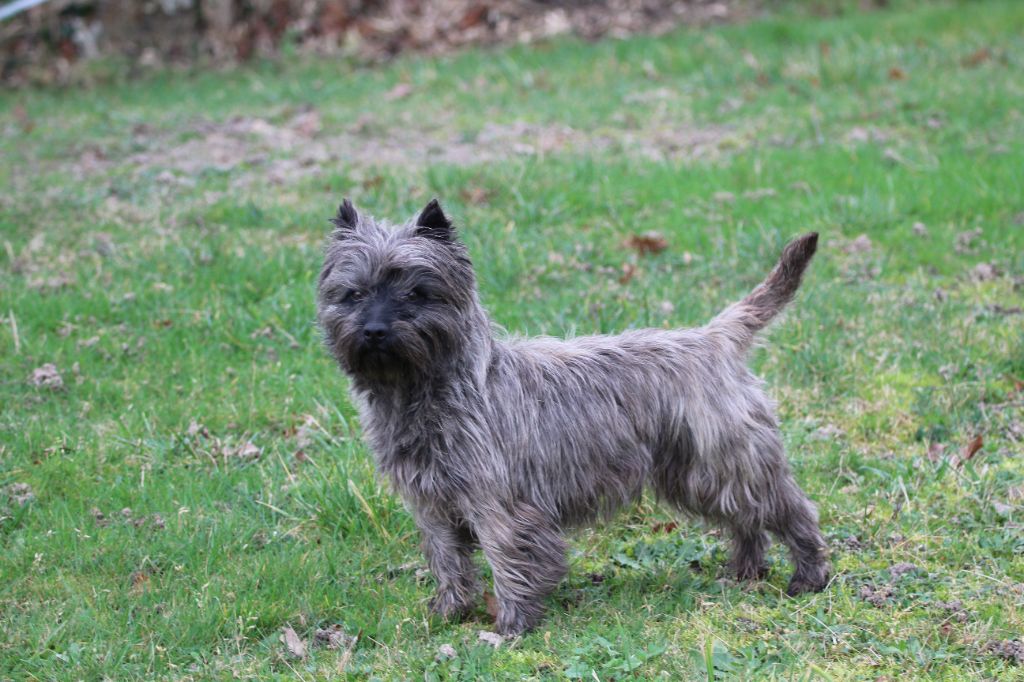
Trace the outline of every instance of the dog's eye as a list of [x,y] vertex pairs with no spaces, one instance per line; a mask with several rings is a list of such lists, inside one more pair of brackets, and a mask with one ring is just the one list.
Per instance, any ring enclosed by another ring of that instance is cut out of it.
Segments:
[[365,297],[365,293],[358,290],[352,289],[345,293],[341,300],[342,303],[351,303],[358,302],[362,301]]
[[411,302],[418,302],[425,301],[430,299],[429,293],[424,289],[420,287],[416,287],[405,294],[404,299]]

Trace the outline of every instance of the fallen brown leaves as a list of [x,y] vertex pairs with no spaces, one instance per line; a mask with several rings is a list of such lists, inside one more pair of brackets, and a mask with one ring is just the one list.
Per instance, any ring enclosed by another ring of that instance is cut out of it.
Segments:
[[257,460],[262,454],[263,450],[252,441],[244,436],[237,440],[228,438],[222,439],[212,434],[208,428],[193,419],[187,428],[184,435],[188,444],[197,452],[205,455],[211,459],[220,458],[225,461],[231,458],[247,461]]
[[972,439],[961,451],[960,455],[956,463],[957,467],[961,465],[965,462],[971,460],[983,447],[983,437],[979,434]]
[[967,55],[961,60],[961,64],[966,68],[976,68],[988,61],[993,57],[990,49],[986,47],[982,47]]
[[[205,0],[201,2],[107,3],[96,0],[81,0],[82,10],[91,13],[91,22],[74,21],[79,15],[62,11],[66,3],[52,3],[9,20],[3,28],[4,57],[16,48],[17,59],[7,59],[18,68],[4,70],[4,78],[16,82],[64,80],[69,76],[68,64],[86,58],[110,53],[135,54],[139,67],[148,68],[182,60],[185,53],[221,62],[273,55],[286,41],[302,51],[324,54],[346,53],[373,61],[390,59],[403,52],[443,54],[471,45],[529,43],[568,33],[592,40],[609,34],[620,37],[638,33],[663,34],[682,24],[702,25],[749,14],[756,3],[664,0],[600,0],[577,3],[547,3],[528,0],[394,0],[387,2],[345,2],[341,0],[317,0],[240,3],[234,0]],[[54,32],[66,37],[56,44],[46,36]],[[139,53],[139,44],[148,46]]]
[[[956,456],[950,457],[950,463],[954,466],[958,467],[963,465],[963,463],[974,458],[984,445],[983,436],[979,434],[972,438],[959,452]],[[925,454],[927,459],[931,462],[936,463],[941,461],[947,450],[947,446],[944,443],[932,442],[928,447]]]
[[385,100],[392,101],[403,99],[409,96],[413,91],[413,87],[408,83],[398,83],[385,94]]
[[306,645],[291,626],[285,626],[282,632],[281,639],[290,655],[298,659],[303,659],[306,655]]
[[621,269],[622,273],[618,279],[618,283],[621,285],[626,285],[632,280],[636,273],[637,269],[634,264],[626,262],[622,264]]
[[497,619],[499,610],[497,600],[494,594],[488,590],[485,590],[483,595],[486,611],[492,619]]
[[624,245],[642,255],[646,255],[659,253],[668,248],[668,242],[661,233],[654,231],[649,231],[644,233],[632,235],[625,240]]
[[143,592],[149,587],[150,577],[148,572],[144,570],[137,570],[132,573],[129,578],[131,592],[135,594],[139,594]]
[[335,649],[344,648],[352,645],[357,638],[346,633],[342,625],[337,623],[325,628],[319,628],[315,631],[314,640],[316,643],[324,645],[329,649]]

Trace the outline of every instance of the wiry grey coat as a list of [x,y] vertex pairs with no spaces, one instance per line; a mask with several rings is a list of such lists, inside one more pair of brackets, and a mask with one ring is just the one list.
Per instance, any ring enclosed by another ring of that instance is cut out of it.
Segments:
[[616,335],[572,338],[498,339],[478,298],[474,273],[466,251],[436,201],[410,222],[397,228],[361,215],[347,201],[340,207],[319,282],[319,319],[328,347],[351,380],[351,390],[378,466],[409,506],[423,535],[423,548],[438,585],[431,609],[447,617],[470,611],[480,592],[471,553],[479,546],[492,567],[498,604],[497,630],[512,635],[535,626],[543,615],[543,601],[567,572],[564,529],[590,522],[636,500],[645,486],[679,509],[728,527],[733,537],[733,567],[740,578],[762,577],[769,530],[788,546],[796,569],[788,586],[791,594],[824,588],[829,571],[814,506],[796,484],[786,461],[771,403],[745,362],[754,337],[792,298],[816,247],[817,234],[807,234],[788,245],[768,278],[749,295],[698,329],[647,329]]

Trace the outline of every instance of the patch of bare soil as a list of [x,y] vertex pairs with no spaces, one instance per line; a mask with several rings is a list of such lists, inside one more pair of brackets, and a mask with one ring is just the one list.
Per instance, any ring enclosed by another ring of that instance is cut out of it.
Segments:
[[382,130],[364,120],[341,132],[323,132],[316,110],[306,110],[279,124],[259,117],[237,117],[221,123],[204,122],[193,126],[184,141],[172,134],[152,134],[134,139],[142,149],[119,159],[112,151],[98,156],[90,148],[82,152],[73,166],[81,177],[102,173],[116,165],[128,165],[138,172],[154,172],[168,184],[191,184],[195,176],[208,171],[230,173],[235,187],[245,187],[261,181],[285,185],[323,172],[327,168],[411,167],[439,164],[464,166],[518,157],[557,154],[588,154],[610,150],[644,158],[682,160],[713,158],[721,154],[724,141],[729,140],[729,149],[736,149],[736,131],[726,126],[695,126],[687,124],[653,124],[643,129],[586,131],[560,124],[542,125],[517,121],[510,123],[487,123],[473,135],[439,124],[429,128],[412,123]]

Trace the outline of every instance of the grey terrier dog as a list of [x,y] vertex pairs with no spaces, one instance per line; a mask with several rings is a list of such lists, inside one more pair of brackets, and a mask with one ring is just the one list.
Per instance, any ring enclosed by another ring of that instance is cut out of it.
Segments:
[[438,588],[430,609],[445,617],[465,616],[481,593],[472,552],[480,547],[492,568],[498,609],[495,629],[506,636],[522,633],[541,622],[545,599],[567,573],[565,530],[606,516],[637,499],[646,485],[680,511],[698,515],[730,531],[733,544],[731,566],[740,580],[765,576],[769,531],[788,546],[795,567],[788,594],[822,590],[828,581],[829,567],[815,507],[796,483],[787,462],[771,402],[745,362],[756,335],[791,300],[816,249],[817,233],[806,234],[789,244],[769,276],[747,296],[698,329],[643,329],[618,335],[571,338],[500,338],[479,300],[474,271],[466,249],[436,199],[407,224],[396,226],[359,214],[347,199],[337,213],[318,285],[318,318],[328,348],[348,378],[375,461],[410,509],[421,532],[424,552]]

